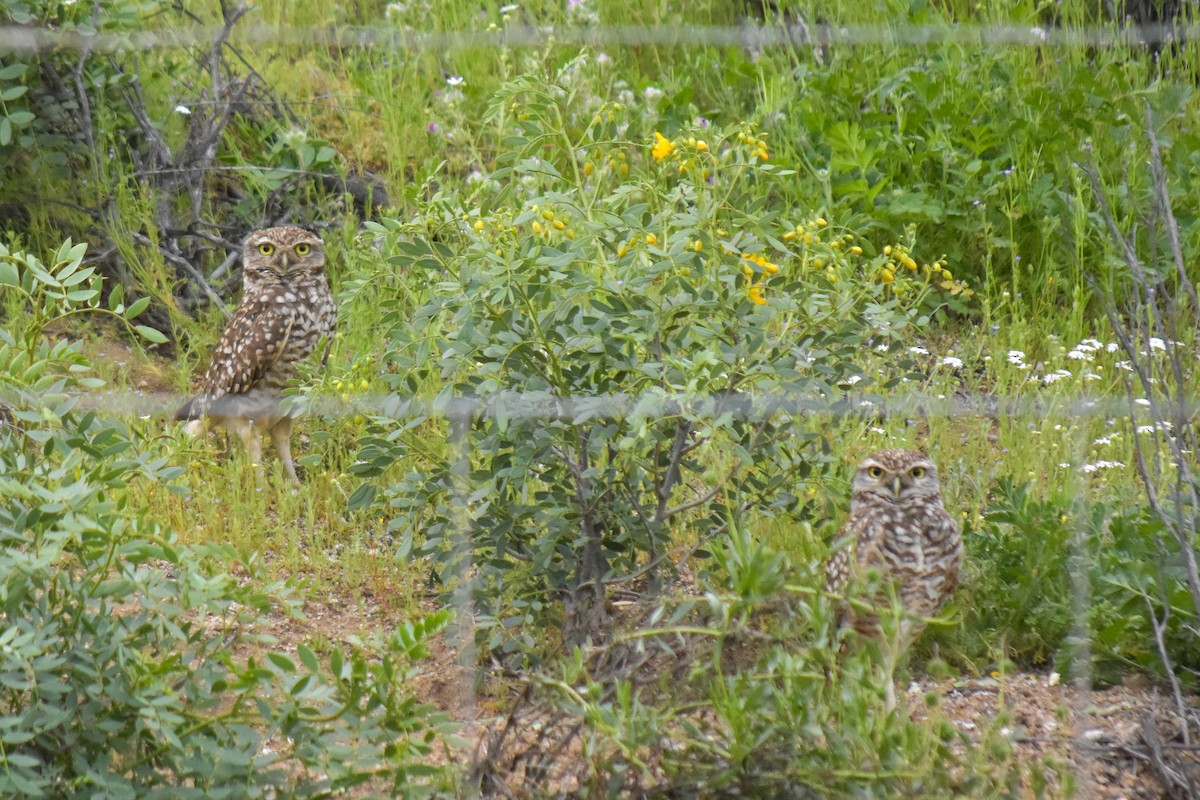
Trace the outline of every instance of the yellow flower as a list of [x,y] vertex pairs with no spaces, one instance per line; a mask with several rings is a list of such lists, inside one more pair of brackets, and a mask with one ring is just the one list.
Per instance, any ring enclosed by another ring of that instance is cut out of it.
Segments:
[[660,161],[670,156],[674,151],[676,147],[674,143],[667,139],[660,133],[656,131],[654,134],[656,142],[652,150],[652,154],[655,159]]
[[766,301],[762,293],[761,285],[756,283],[747,287],[747,294],[750,299],[757,304],[766,304]]
[[656,244],[657,240],[656,236],[652,233],[646,235],[645,240],[647,244],[652,245]]

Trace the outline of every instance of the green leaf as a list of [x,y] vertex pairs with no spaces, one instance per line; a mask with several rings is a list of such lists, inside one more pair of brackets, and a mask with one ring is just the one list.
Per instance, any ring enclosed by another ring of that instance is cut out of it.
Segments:
[[29,67],[25,64],[20,62],[15,62],[0,69],[0,81],[11,81],[23,76]]
[[150,296],[145,296],[130,304],[125,313],[126,320],[135,318],[145,311],[150,304],[151,300]]
[[124,297],[124,285],[118,282],[114,284],[108,299],[108,306],[110,310],[116,311],[122,308]]
[[4,259],[0,259],[0,285],[19,286],[20,284],[18,270],[14,264]]
[[282,671],[293,674],[296,670],[296,664],[289,658],[281,653],[271,652],[266,656],[274,665]]
[[21,97],[27,93],[29,87],[25,85],[14,85],[6,88],[0,91],[0,101],[6,102],[15,100]]
[[165,335],[153,328],[141,325],[135,325],[134,328],[143,338],[153,343],[160,344],[168,341]]
[[369,507],[374,498],[376,490],[372,484],[365,483],[358,486],[347,501],[347,511],[354,511]]
[[13,131],[13,125],[8,117],[0,117],[0,146],[5,146],[11,143]]
[[320,672],[319,662],[315,654],[310,648],[303,644],[299,644],[297,648],[297,654],[302,664],[311,672],[316,673]]

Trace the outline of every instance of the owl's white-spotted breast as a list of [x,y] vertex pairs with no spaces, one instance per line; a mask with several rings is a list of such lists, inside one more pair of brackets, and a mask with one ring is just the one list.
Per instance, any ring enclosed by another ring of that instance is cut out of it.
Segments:
[[292,225],[253,231],[243,245],[243,296],[238,307],[226,323],[198,389],[198,395],[183,405],[174,416],[179,420],[194,420],[187,427],[188,433],[201,434],[209,424],[226,426],[243,440],[253,464],[261,465],[261,435],[269,432],[291,483],[299,485],[289,449],[293,419],[280,411],[281,390],[295,377],[297,363],[311,355],[323,338],[332,336],[336,321],[336,305],[325,273],[326,257],[323,240],[312,232]]
[[[878,570],[884,580],[892,581],[905,613],[901,638],[908,639],[919,631],[919,619],[937,614],[956,589],[964,554],[959,523],[944,508],[936,465],[921,452],[893,449],[875,452],[860,462],[852,482],[850,515],[839,536],[850,539],[850,545],[835,552],[826,566],[827,589],[841,593],[855,576],[864,576],[870,569]],[[880,633],[879,615],[842,607],[841,623],[853,625],[861,634],[878,637]],[[886,597],[873,598],[877,605],[888,602]]]

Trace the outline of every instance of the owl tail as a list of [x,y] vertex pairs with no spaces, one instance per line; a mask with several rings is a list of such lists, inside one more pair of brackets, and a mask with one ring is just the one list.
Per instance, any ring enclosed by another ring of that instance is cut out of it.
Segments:
[[197,397],[188,400],[177,409],[173,417],[174,421],[196,420],[201,416],[198,401],[201,398]]

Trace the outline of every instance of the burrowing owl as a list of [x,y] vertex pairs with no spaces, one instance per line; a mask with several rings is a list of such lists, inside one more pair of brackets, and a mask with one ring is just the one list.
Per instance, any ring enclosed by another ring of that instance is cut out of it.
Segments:
[[[883,580],[891,582],[903,609],[897,640],[889,643],[887,665],[889,678],[900,652],[920,631],[923,619],[937,613],[957,587],[963,554],[960,526],[944,508],[936,467],[929,458],[918,452],[892,449],[875,452],[861,462],[853,479],[849,518],[840,535],[852,539],[851,550],[844,547],[832,555],[827,565],[827,589],[841,593],[855,576],[864,576],[869,570],[877,570]],[[860,633],[877,638],[882,634],[879,614],[855,610],[844,604],[839,616],[842,624],[852,624]],[[881,609],[889,602],[887,594],[872,598],[872,604]],[[896,703],[889,679],[888,691],[889,708]]]
[[325,273],[326,259],[323,240],[315,234],[302,228],[285,226],[256,231],[248,236],[243,246],[243,296],[240,304],[226,324],[212,356],[211,363],[200,382],[198,396],[184,404],[176,413],[176,420],[194,420],[186,428],[190,434],[202,434],[208,424],[224,425],[243,440],[253,465],[261,464],[261,434],[269,432],[291,483],[299,485],[290,452],[291,417],[281,412],[279,403],[284,386],[295,376],[297,362],[309,356],[322,338],[333,334],[337,310]]

